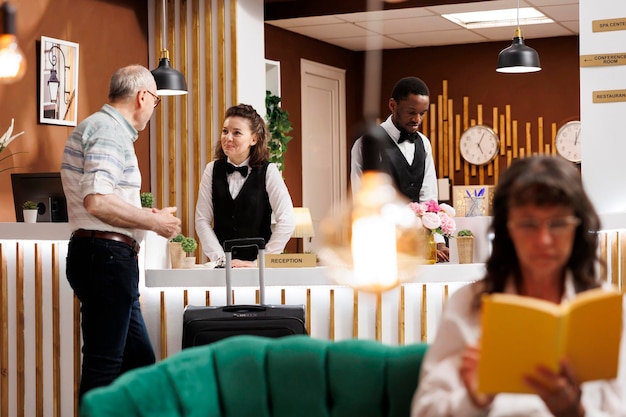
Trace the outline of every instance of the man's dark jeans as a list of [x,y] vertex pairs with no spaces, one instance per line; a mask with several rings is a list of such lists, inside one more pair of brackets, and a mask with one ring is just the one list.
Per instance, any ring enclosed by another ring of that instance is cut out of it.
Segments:
[[67,261],[67,279],[81,303],[81,324],[83,336],[83,362],[79,398],[91,389],[109,384],[122,373],[131,369],[155,363],[155,356],[140,309],[138,284],[139,276],[137,254],[128,244],[111,240],[94,238],[72,238],[69,243]]

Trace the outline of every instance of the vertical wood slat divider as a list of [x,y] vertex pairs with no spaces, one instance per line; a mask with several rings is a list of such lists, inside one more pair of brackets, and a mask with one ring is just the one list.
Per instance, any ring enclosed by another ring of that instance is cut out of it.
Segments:
[[165,359],[168,355],[167,350],[167,318],[166,305],[165,292],[160,290],[160,333],[161,355],[161,359]]
[[[537,134],[540,150],[541,148],[543,143],[544,145],[544,137],[543,130],[544,128],[543,117],[538,117],[537,124]],[[545,152],[548,154],[551,152]]]
[[225,83],[227,70],[226,65],[226,38],[225,34],[226,30],[225,13],[225,0],[217,0],[217,32],[218,36],[217,45],[217,53],[218,57],[217,68],[219,82],[217,87],[218,93],[217,111],[218,115],[218,123],[222,123],[225,114],[225,110],[227,105]]
[[375,336],[377,341],[382,342],[382,294],[377,292],[376,296],[376,300],[375,321]]
[[205,293],[205,305],[207,306],[211,306],[210,291],[207,290]]
[[399,291],[399,296],[398,319],[398,345],[405,345],[405,331],[406,327],[405,319],[406,321],[405,314],[405,286],[401,284]]
[[42,251],[40,243],[35,243],[34,248],[35,256],[34,298],[35,296],[35,407],[36,417],[43,417],[43,347],[44,343],[43,336],[43,286]]
[[[477,107],[477,124],[479,125],[483,125],[483,108],[482,104],[478,104]],[[479,184],[483,184],[485,183],[485,179],[484,170],[485,169],[484,165],[478,166]]]
[[[190,164],[189,149],[189,140],[188,105],[187,96],[183,95],[180,101],[180,120],[177,124],[177,129],[180,133],[181,147],[181,161],[180,165],[181,173],[181,185],[180,190],[181,202],[179,210],[185,215],[181,215],[181,229],[186,236],[193,236],[194,229],[193,225],[188,216],[190,204],[189,197],[189,190],[193,183],[189,181],[190,176],[189,169]],[[180,28],[179,33],[182,39],[179,43],[180,64],[179,71],[188,79],[187,63],[188,55],[188,42],[186,36],[188,30],[187,7],[187,0],[180,0],[180,14],[179,12]],[[195,148],[192,154],[196,154]]]
[[513,126],[513,130],[512,134],[513,136],[512,141],[512,145],[513,157],[516,158],[518,157],[519,140],[518,139],[518,122],[517,120],[513,120],[512,124]]
[[60,265],[59,244],[55,242],[52,246],[52,275],[51,280],[52,294],[52,332],[53,354],[52,362],[53,378],[53,417],[61,417],[61,404],[60,400],[61,396],[61,339],[60,330],[61,326],[60,319]]
[[[463,132],[469,128],[469,97],[465,96],[463,98]],[[468,162],[464,160],[463,162],[463,166],[464,184],[470,184],[470,175],[469,166]]]
[[230,48],[231,54],[231,101],[233,104],[238,103],[238,91],[237,84],[238,74],[237,67],[238,63],[237,58],[237,12],[237,0],[230,0],[230,38],[231,44]]
[[[456,116],[455,114],[455,128],[456,126],[455,135],[455,142],[454,142],[457,149],[460,147],[461,124],[461,116],[457,114]],[[455,158],[454,167],[457,172],[461,169],[461,161],[460,152],[456,152],[455,154]],[[452,172],[450,176],[452,179],[453,177]]]
[[528,156],[532,155],[532,140],[531,127],[530,123],[526,123],[525,129],[526,145],[526,156]]
[[435,133],[436,143],[436,152],[433,146],[433,157],[436,162],[437,160],[437,167],[443,168],[444,164],[443,153],[443,140],[442,142],[443,134],[443,98],[440,94],[438,97],[437,110],[437,121]]
[[[199,185],[201,180],[202,166],[201,123],[200,111],[202,103],[202,98],[200,90],[201,81],[200,72],[200,65],[192,65],[191,72],[191,88],[193,104],[192,107],[192,146],[193,172],[192,176],[195,186],[193,190],[193,201],[198,201]],[[193,0],[192,5],[192,58],[197,61],[202,56],[200,47],[201,43],[200,23],[202,16],[200,13],[200,0]],[[204,255],[201,246],[198,245],[196,257],[199,261],[204,261]],[[210,137],[209,132],[207,132],[207,137]]]
[[[430,116],[429,119],[430,121],[428,126],[428,135],[427,135],[430,139],[432,145],[434,140],[436,140],[437,116],[436,112],[438,107],[432,102],[429,107],[428,115]],[[434,144],[432,147],[433,161],[437,161],[437,148]]]
[[506,143],[507,147],[511,147],[511,105],[505,105],[505,110],[506,130]]
[[442,120],[440,128],[440,132],[439,141],[442,145],[442,152],[441,157],[443,161],[443,165],[440,166],[441,175],[439,176],[447,177],[449,168],[448,163],[449,158],[448,155],[449,117],[448,108],[448,84],[447,80],[442,80],[443,91],[441,103],[441,114]]
[[335,339],[335,296],[334,289],[330,289],[329,294],[330,300],[329,313],[330,317],[329,330],[329,340],[334,341]]
[[286,292],[285,288],[282,288],[281,291],[281,304],[284,305],[286,304]]
[[81,337],[80,314],[80,302],[77,296],[73,296],[73,367],[74,370],[73,375],[74,405],[74,417],[78,417],[79,406],[78,405],[78,396],[80,384],[81,368]]
[[448,102],[448,114],[449,118],[448,123],[449,127],[447,140],[448,166],[447,175],[444,177],[453,178],[454,174],[455,162],[455,152],[453,151],[455,148],[455,144],[458,137],[458,134],[455,135],[455,131],[456,125],[455,123],[456,119],[453,112],[453,100],[449,99]]
[[[167,176],[168,182],[168,193],[167,206],[177,206],[176,181],[176,157],[177,153],[176,124],[176,96],[166,96],[163,101],[166,101],[168,106],[167,117],[168,124],[167,135],[168,157],[168,172]],[[171,63],[177,62],[174,58],[175,36],[175,0],[167,0],[167,8],[166,25],[168,48]]]
[[189,304],[188,297],[188,289],[185,289],[183,292],[183,307],[185,307]]
[[446,284],[444,286],[444,291],[442,297],[442,307],[446,307],[445,306],[449,297],[449,286],[450,285]]
[[256,304],[260,304],[260,289],[256,289],[255,292],[255,302]]
[[311,320],[312,322],[311,313],[311,289],[307,287],[306,292],[306,329],[308,334],[310,335],[311,333]]
[[427,341],[427,289],[426,284],[422,284],[421,310],[420,321],[420,339],[423,343]]
[[4,246],[0,243],[0,417],[8,417],[8,393],[9,379],[8,381],[9,370],[8,349],[9,351],[8,314],[8,288],[7,284],[8,278],[7,264],[4,250]]
[[[204,57],[206,64],[204,73],[205,85],[204,93],[205,111],[204,115],[205,131],[205,139],[204,143],[205,151],[205,162],[208,163],[213,159],[212,155],[213,145],[213,120],[214,106],[213,91],[214,87],[213,78],[213,71],[214,61],[212,51],[212,34],[213,30],[212,7],[212,0],[206,0],[204,3],[205,7],[204,12]],[[198,253],[200,253],[202,262],[207,259],[203,252],[201,242],[199,242]],[[200,147],[196,153],[201,154]],[[200,179],[198,183],[197,191],[199,191],[199,185]],[[199,129],[199,125],[196,127]],[[207,291],[207,297],[209,296]],[[207,300],[207,306],[209,301]]]
[[[551,126],[551,143],[554,144],[555,139],[557,132],[557,125],[556,123],[552,123]],[[553,154],[555,154],[555,147],[553,147]]]
[[359,331],[358,330],[358,324],[359,304],[358,306],[359,299],[359,295],[357,290],[353,290],[353,338],[358,338]]
[[17,263],[15,307],[16,325],[16,387],[17,395],[16,399],[17,417],[24,417],[25,393],[25,365],[24,316],[24,250],[21,244],[17,242]]
[[[165,173],[163,167],[167,165],[164,162],[164,132],[163,128],[164,114],[164,102],[156,108],[156,136],[155,140],[156,156],[156,197],[157,207],[165,207],[165,202],[164,193]],[[161,51],[165,46],[162,42],[163,33],[165,29],[162,24],[163,16],[162,7],[158,7],[155,2],[155,40],[157,47],[156,55],[160,61]]]

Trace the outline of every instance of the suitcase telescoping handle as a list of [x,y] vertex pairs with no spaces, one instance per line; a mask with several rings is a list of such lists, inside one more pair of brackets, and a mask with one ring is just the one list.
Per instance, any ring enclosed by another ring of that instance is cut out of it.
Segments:
[[244,238],[240,239],[224,240],[225,262],[226,297],[227,305],[232,305],[232,283],[231,279],[232,263],[232,248],[256,247],[258,254],[259,286],[259,298],[260,304],[265,304],[265,285],[264,281],[265,259],[264,254],[265,246],[265,242],[263,238]]

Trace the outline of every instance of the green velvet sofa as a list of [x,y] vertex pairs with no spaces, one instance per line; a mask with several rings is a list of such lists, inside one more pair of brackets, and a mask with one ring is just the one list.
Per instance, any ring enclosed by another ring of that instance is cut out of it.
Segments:
[[92,390],[83,399],[80,413],[81,417],[252,417],[409,417],[410,403],[418,382],[418,374],[427,345],[388,346],[374,341],[357,339],[334,342],[301,336],[292,336],[276,339],[247,336],[235,336],[210,345],[187,349],[156,364],[126,373],[109,386]]

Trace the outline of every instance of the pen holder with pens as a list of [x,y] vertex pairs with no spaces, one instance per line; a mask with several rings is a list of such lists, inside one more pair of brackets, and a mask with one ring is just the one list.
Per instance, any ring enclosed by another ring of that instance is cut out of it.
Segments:
[[465,215],[466,217],[483,216],[484,214],[484,193],[485,189],[483,188],[478,191],[474,190],[474,194],[470,193],[469,190],[466,190],[466,194],[464,197]]

